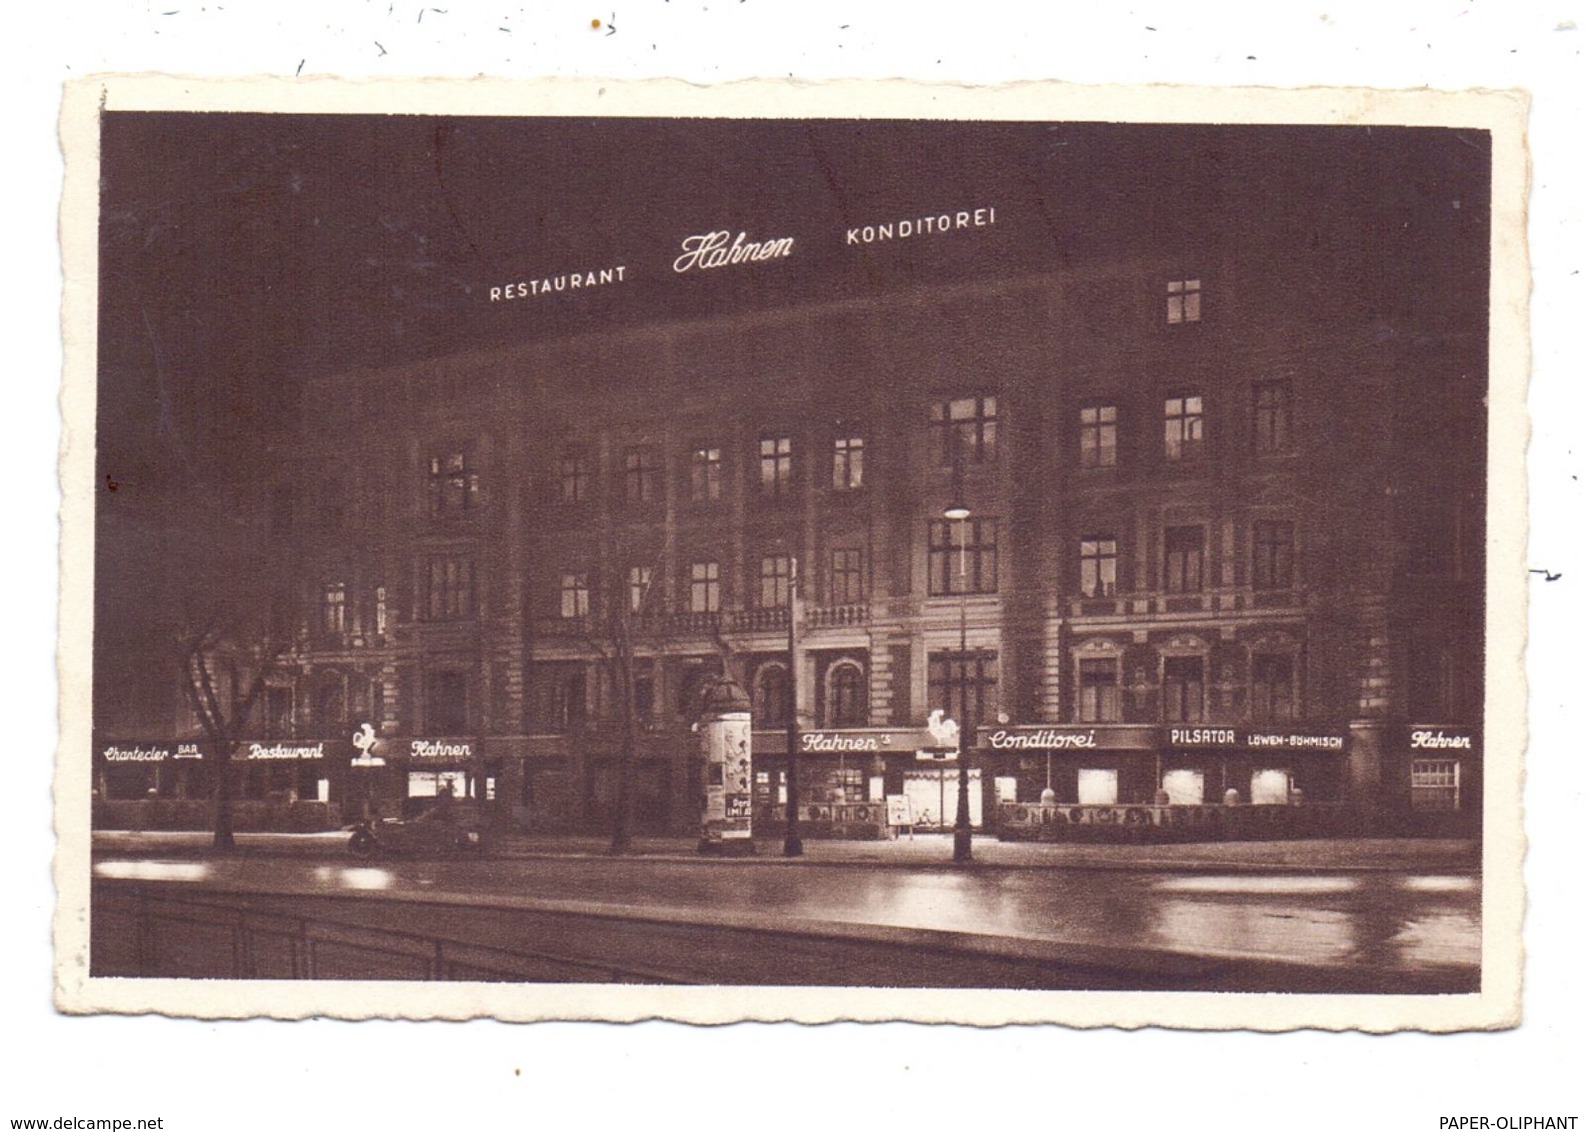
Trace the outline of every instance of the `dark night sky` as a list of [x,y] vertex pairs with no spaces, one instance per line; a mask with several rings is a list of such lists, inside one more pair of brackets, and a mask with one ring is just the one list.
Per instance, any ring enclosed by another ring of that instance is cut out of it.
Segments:
[[[1482,225],[1489,152],[1482,135],[1430,130],[910,122],[543,119],[108,113],[102,119],[101,460],[128,475],[204,474],[208,456],[291,420],[301,378],[316,371],[401,361],[496,342],[662,317],[689,316],[919,283],[1141,255],[1194,257],[1202,240],[1240,230],[1278,263],[1317,253],[1333,226],[1362,224],[1364,199],[1386,233],[1420,244],[1386,249],[1388,263],[1426,262],[1420,252],[1451,243],[1451,199],[1471,202],[1460,222]],[[752,271],[672,272],[682,238],[715,229],[796,240],[794,256]],[[999,223],[985,233],[935,236],[857,250],[842,245],[846,227],[993,204]],[[514,303],[489,303],[491,285],[619,264],[627,267],[623,285]],[[1446,285],[1436,256],[1428,286]]]

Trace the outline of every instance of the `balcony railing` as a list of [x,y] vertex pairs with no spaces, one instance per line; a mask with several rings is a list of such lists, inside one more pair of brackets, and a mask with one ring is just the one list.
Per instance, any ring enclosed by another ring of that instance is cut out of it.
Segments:
[[803,627],[814,629],[834,628],[867,625],[871,618],[871,607],[866,602],[825,606],[809,606],[804,609]]
[[1256,590],[1250,587],[1231,587],[1182,593],[1145,592],[1100,596],[1072,596],[1067,602],[1070,617],[1080,619],[1124,619],[1150,617],[1216,616],[1245,611],[1301,608],[1306,602],[1300,589]]

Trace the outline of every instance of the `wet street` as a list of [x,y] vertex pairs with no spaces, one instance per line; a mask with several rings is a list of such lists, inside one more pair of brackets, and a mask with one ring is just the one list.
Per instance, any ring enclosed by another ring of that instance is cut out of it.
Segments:
[[1147,953],[1253,962],[1374,977],[1377,986],[1393,986],[1398,975],[1418,984],[1470,990],[1477,982],[1480,946],[1480,892],[1477,877],[1457,872],[1375,871],[1267,874],[1251,872],[872,865],[759,860],[751,862],[555,857],[393,861],[365,864],[339,859],[185,859],[153,856],[101,858],[93,866],[96,880],[153,882],[163,890],[267,894],[276,908],[296,897],[357,897],[365,910],[386,901],[446,903],[452,907],[564,910],[659,923],[748,925],[796,935],[853,929],[952,933],[1040,954],[1046,945],[1141,957]]

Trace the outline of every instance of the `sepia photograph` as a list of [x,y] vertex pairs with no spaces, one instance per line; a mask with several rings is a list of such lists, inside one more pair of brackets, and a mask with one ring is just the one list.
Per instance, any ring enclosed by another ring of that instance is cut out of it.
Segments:
[[1498,345],[1518,266],[1520,138],[1503,95],[1357,121],[1276,103],[1260,122],[1047,112],[749,112],[726,98],[657,114],[601,103],[592,86],[544,107],[286,101],[267,108],[114,96],[87,115],[93,352],[81,384],[78,602],[90,709],[62,734],[57,820],[81,851],[63,856],[63,902],[82,901],[59,993],[63,1009],[239,1015],[954,1019],[1447,1029],[1515,1024],[1521,944],[1519,561],[1521,362]]

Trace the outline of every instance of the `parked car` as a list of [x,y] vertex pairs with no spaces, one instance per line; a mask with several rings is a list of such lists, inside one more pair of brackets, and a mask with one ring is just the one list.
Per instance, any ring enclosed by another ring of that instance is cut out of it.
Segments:
[[365,859],[385,854],[419,856],[432,855],[479,854],[486,846],[486,833],[484,819],[478,807],[470,802],[454,802],[449,805],[434,804],[411,817],[373,819],[361,822],[354,827],[347,849],[353,856]]

